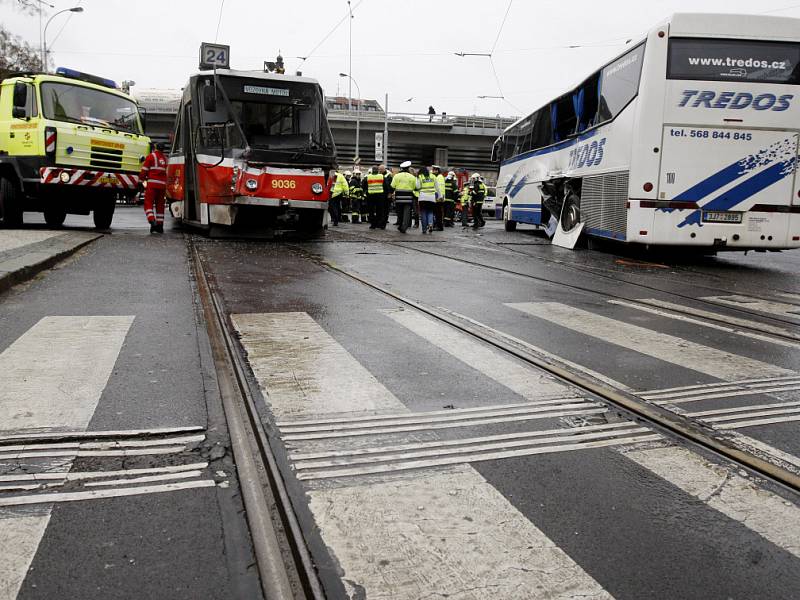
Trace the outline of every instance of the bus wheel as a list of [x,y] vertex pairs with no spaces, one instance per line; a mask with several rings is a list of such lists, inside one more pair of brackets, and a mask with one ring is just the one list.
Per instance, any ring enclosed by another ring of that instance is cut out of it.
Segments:
[[579,211],[580,198],[575,194],[571,194],[565,201],[565,205],[562,211],[561,223],[562,229],[566,232],[570,231],[580,223],[580,209]]
[[23,212],[20,204],[19,193],[13,182],[7,178],[0,176],[0,222],[5,227],[17,227],[23,224]]
[[93,210],[93,220],[96,229],[109,229],[112,222],[116,203],[113,197],[101,199]]
[[510,207],[507,201],[503,206],[503,215],[504,229],[508,232],[512,232],[516,230],[517,222],[510,219]]
[[299,228],[301,232],[314,235],[319,234],[323,231],[323,226],[325,213],[324,210],[316,209],[306,209],[299,212]]
[[47,206],[44,211],[44,218],[47,225],[52,228],[58,228],[62,226],[66,217],[66,212],[63,208],[56,206]]

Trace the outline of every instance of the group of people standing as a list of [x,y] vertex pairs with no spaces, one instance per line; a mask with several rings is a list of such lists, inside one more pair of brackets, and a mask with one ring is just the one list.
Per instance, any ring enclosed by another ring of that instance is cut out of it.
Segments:
[[422,166],[413,174],[410,161],[406,161],[400,165],[399,173],[394,174],[383,165],[373,166],[364,178],[358,169],[342,173],[336,170],[333,180],[329,210],[333,226],[338,226],[339,222],[370,222],[370,229],[385,229],[388,222],[390,206],[393,199],[397,216],[396,227],[404,234],[411,227],[413,219],[415,229],[421,226],[423,234],[429,234],[454,225],[456,203],[461,193],[462,215],[462,227],[468,227],[468,204],[472,207],[475,229],[485,225],[481,212],[487,189],[479,173],[474,173],[460,192],[456,173],[451,171],[445,176],[439,166]]

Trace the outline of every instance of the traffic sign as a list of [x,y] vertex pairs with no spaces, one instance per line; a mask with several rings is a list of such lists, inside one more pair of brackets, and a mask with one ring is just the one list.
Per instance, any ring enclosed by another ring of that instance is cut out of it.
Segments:
[[229,55],[230,47],[226,45],[206,43],[201,43],[200,52],[199,67],[201,70],[222,68],[225,69],[230,69]]

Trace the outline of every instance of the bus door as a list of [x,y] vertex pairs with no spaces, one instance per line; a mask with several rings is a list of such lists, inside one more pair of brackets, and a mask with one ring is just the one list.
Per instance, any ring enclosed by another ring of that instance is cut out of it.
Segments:
[[184,127],[185,166],[184,205],[184,219],[195,222],[199,221],[200,209],[199,203],[200,201],[197,191],[197,170],[198,166],[196,158],[195,146],[196,140],[194,121],[192,113],[192,104],[191,101],[184,104],[184,110],[183,117],[186,127]]

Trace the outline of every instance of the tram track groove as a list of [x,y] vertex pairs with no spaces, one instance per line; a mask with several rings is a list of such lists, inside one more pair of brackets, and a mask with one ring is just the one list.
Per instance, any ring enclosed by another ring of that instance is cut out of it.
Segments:
[[[420,245],[402,241],[384,240],[358,234],[343,233],[365,242],[380,243],[480,268],[537,281],[619,301],[645,303],[642,299],[631,298],[578,285],[518,271],[456,256],[452,256],[418,247]],[[551,261],[489,242],[486,242],[505,251],[530,258],[543,260],[574,271],[604,278],[614,283],[633,286],[650,291],[700,303],[717,308],[723,307],[739,313],[800,328],[800,323],[771,315],[755,312],[739,306],[723,305],[702,298],[698,298],[619,278],[566,264],[558,261]],[[729,326],[734,326],[763,335],[765,331],[740,322],[733,323],[716,314],[709,313],[702,316],[709,320]],[[774,331],[769,335],[793,341],[800,341],[800,334]],[[669,310],[689,317],[698,316],[694,311],[670,306]],[[481,246],[471,246],[477,250]],[[752,296],[763,300],[769,299]],[[722,291],[718,288],[707,288]]]
[[[541,355],[533,350],[510,343],[500,335],[492,335],[467,325],[448,313],[426,305],[402,295],[361,275],[340,266],[301,247],[295,246],[298,253],[321,267],[360,284],[504,352],[532,366],[549,373],[579,389],[590,393],[636,420],[646,421],[657,432],[667,432],[687,443],[705,449],[794,493],[800,492],[800,475],[753,454],[749,453],[734,445],[729,438],[712,429],[685,416],[644,400],[631,391],[617,388],[579,372],[552,355]],[[504,270],[461,259],[418,250],[441,257],[502,272]],[[511,271],[513,274],[540,280],[544,279]],[[581,291],[598,292],[586,289]]]
[[[266,599],[297,597],[290,582],[289,567],[293,568],[306,598],[321,600],[325,598],[314,564],[295,514],[279,468],[260,418],[220,302],[207,275],[202,258],[191,233],[187,237],[191,267],[196,280],[197,290],[207,329],[234,456],[263,592]],[[282,547],[273,520],[281,524],[282,532],[290,547],[290,558]]]

